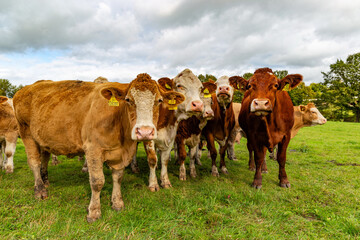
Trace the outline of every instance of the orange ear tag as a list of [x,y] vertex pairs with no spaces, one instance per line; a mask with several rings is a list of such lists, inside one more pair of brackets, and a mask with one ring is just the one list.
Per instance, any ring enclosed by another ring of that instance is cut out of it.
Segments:
[[108,101],[109,106],[119,106],[119,102],[116,100],[115,96],[112,96],[109,101],[109,103]]
[[171,90],[172,89],[166,82],[165,87],[165,88]]
[[210,98],[211,96],[211,94],[210,94],[208,89],[206,87],[203,92],[204,94],[204,98]]
[[169,106],[168,109],[171,110],[176,110],[177,108],[176,104],[176,100],[174,99],[170,100],[168,102],[169,105],[175,105],[173,106]]

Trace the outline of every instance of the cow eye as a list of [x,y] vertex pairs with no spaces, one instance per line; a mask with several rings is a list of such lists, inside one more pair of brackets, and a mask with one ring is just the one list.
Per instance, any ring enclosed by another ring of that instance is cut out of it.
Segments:
[[125,98],[125,101],[129,103],[130,102],[130,98]]
[[277,88],[280,86],[277,84],[275,84],[274,87]]
[[251,85],[249,83],[246,87],[246,91],[247,90],[251,88]]
[[177,88],[181,90],[185,90],[185,87],[181,85],[177,85]]
[[163,102],[163,99],[159,99],[158,102],[161,103]]

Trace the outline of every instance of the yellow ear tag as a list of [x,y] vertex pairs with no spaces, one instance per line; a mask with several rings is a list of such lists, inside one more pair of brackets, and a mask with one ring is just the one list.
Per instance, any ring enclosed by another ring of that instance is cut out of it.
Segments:
[[172,89],[166,82],[165,87],[165,88],[171,90]]
[[240,88],[240,86],[238,82],[237,87],[239,90]]
[[177,108],[176,104],[176,100],[174,99],[170,100],[168,102],[169,105],[176,105],[174,106],[169,106],[168,109],[171,110],[176,110]]
[[203,92],[205,94],[209,94],[209,91],[206,87]]
[[206,87],[203,92],[204,94],[204,98],[210,98],[211,96],[211,94],[210,94],[208,89]]
[[115,96],[112,96],[109,101],[109,103],[108,101],[109,106],[119,106],[119,102],[116,100]]

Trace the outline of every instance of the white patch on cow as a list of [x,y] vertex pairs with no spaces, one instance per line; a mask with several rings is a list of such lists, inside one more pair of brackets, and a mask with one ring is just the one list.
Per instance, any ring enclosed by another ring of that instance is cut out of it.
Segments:
[[317,108],[310,108],[310,112],[313,113],[315,113],[317,116],[317,118],[313,120],[312,121],[312,126],[319,125],[320,125],[324,124],[326,119],[325,118],[320,112]]
[[[216,92],[217,99],[220,105],[221,105],[224,107],[232,101],[234,92],[234,88],[230,85],[229,78],[228,76],[221,76],[216,82],[217,87]],[[227,97],[222,97],[222,95],[220,95],[220,87],[228,87],[229,89],[230,90],[226,93],[230,95]]]
[[[178,105],[178,108],[180,112],[188,112],[188,114],[190,114],[193,100],[194,101],[202,101],[200,97],[201,91],[203,86],[201,82],[189,69],[185,69],[174,78],[175,88],[176,91],[182,93],[185,97],[185,101]],[[181,86],[185,88],[185,89],[178,88],[178,86]]]
[[146,127],[150,127],[154,128],[155,132],[154,137],[155,139],[157,137],[157,133],[156,128],[153,123],[153,107],[155,99],[155,95],[150,91],[149,90],[141,91],[134,88],[133,87],[130,91],[130,92],[134,99],[136,107],[136,123],[132,130],[131,136],[133,140],[137,140],[136,134],[135,132],[137,128]]
[[8,98],[7,103],[12,107],[13,111],[15,111],[14,108],[13,103],[13,99]]

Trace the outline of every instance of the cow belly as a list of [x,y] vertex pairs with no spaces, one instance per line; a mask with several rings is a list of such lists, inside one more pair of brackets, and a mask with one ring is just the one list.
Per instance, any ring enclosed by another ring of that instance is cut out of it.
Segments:
[[200,142],[200,133],[199,135],[195,134],[192,134],[190,138],[185,139],[185,145],[186,145],[190,147],[196,147]]

